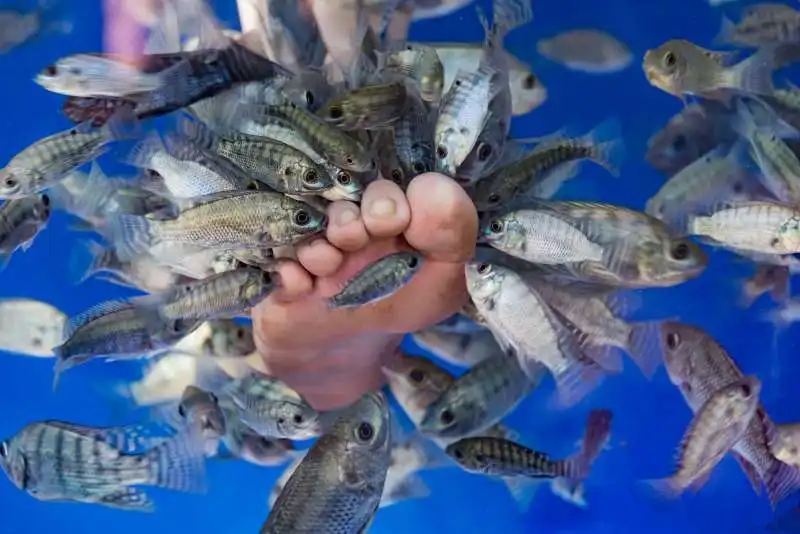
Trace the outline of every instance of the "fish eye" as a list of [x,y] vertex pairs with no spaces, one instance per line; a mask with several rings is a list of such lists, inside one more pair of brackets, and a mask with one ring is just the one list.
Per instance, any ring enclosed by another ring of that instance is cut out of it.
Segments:
[[484,464],[488,461],[487,460],[486,456],[482,453],[476,453],[474,459],[475,457],[476,462],[481,463],[479,464]]
[[283,417],[279,417],[276,422],[279,426],[283,426],[285,424],[285,420]]
[[410,268],[416,268],[419,262],[418,258],[416,256],[412,256],[408,259],[407,263]]
[[674,67],[677,61],[677,59],[674,53],[672,52],[667,52],[664,56],[663,60],[666,67],[670,68]]
[[685,149],[687,144],[687,140],[685,136],[680,134],[673,139],[672,146],[673,150],[677,151],[681,151]]
[[418,161],[413,163],[412,168],[414,172],[419,174],[424,173],[426,169],[424,164]]
[[172,331],[176,333],[180,333],[184,331],[186,328],[185,322],[180,319],[176,319],[178,320],[173,321],[171,325]]
[[296,425],[300,425],[303,424],[304,420],[303,416],[300,414],[295,414],[293,417],[293,421]]
[[48,65],[44,70],[44,74],[47,76],[52,77],[57,75],[58,73],[58,68],[54,65]]
[[494,204],[499,202],[500,200],[500,196],[496,193],[491,193],[487,199],[490,203]]
[[178,408],[178,412],[180,416],[180,417],[185,418],[186,416],[185,410],[183,404],[179,404]]
[[418,384],[423,382],[425,379],[425,372],[419,369],[414,369],[409,373],[409,377],[411,381]]
[[742,394],[746,397],[744,398],[750,398],[750,397],[752,393],[752,389],[749,384],[745,383],[746,384],[742,384],[741,389]]
[[498,220],[494,220],[490,223],[489,227],[490,231],[497,234],[502,232],[503,230],[503,224]]
[[254,191],[258,190],[258,186],[257,182],[253,180],[248,183],[246,187],[247,190]]
[[346,172],[340,172],[338,175],[338,180],[340,184],[345,185],[349,185],[351,182],[352,178],[350,174]]
[[363,442],[367,442],[371,440],[374,435],[374,428],[371,424],[366,422],[362,422],[357,428],[357,438]]
[[332,119],[339,119],[343,117],[343,110],[340,106],[336,105],[338,106],[332,106],[329,110],[329,117]]
[[237,339],[244,339],[245,335],[245,333],[244,329],[240,328],[238,329],[237,330],[236,335]]
[[437,148],[436,153],[438,158],[442,159],[446,158],[448,156],[448,152],[447,148],[443,145],[439,145]]
[[460,449],[455,449],[453,452],[453,456],[458,460],[463,460],[464,458],[464,456]]
[[214,404],[218,404],[219,402],[218,397],[213,393],[209,392],[208,394],[210,399]]
[[488,274],[491,270],[491,265],[487,263],[482,263],[477,266],[477,270],[478,274],[483,275]]
[[48,207],[50,206],[50,200],[48,195],[44,194],[41,197],[41,201],[43,206],[47,208]]
[[391,177],[394,182],[398,184],[402,183],[402,174],[400,170],[399,169],[395,169],[391,171]]
[[352,157],[348,156],[345,158],[345,162],[349,165],[353,165],[354,161]]
[[313,184],[318,182],[319,181],[319,177],[318,173],[314,170],[310,170],[306,172],[305,177],[305,181],[308,183]]
[[14,187],[18,184],[17,180],[11,177],[9,177],[5,179],[5,185],[10,188]]
[[305,97],[306,103],[309,108],[313,106],[315,102],[314,94],[310,91],[305,91]]
[[687,243],[681,242],[672,247],[671,254],[673,258],[680,261],[688,258],[690,254],[690,249]]
[[298,210],[294,215],[294,221],[297,225],[301,226],[305,226],[309,223],[311,219],[308,213],[304,210]]
[[261,445],[264,449],[269,449],[273,447],[274,446],[274,442],[268,439],[262,437],[259,441]]
[[444,409],[440,414],[440,420],[443,424],[448,425],[452,424],[454,422],[455,418],[454,414],[448,409]]
[[493,151],[491,145],[485,143],[481,143],[478,150],[478,157],[479,161],[484,162],[491,156]]
[[528,74],[523,80],[523,88],[527,90],[530,90],[536,87],[538,79],[532,74]]
[[670,332],[666,337],[667,348],[674,350],[679,346],[681,342],[680,335],[675,332]]

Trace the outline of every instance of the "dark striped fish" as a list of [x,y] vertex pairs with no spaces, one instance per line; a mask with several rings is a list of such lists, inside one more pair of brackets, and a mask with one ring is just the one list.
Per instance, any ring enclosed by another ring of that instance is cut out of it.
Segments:
[[612,413],[607,410],[594,410],[589,415],[582,449],[576,455],[564,460],[553,460],[545,453],[535,451],[512,441],[493,437],[482,437],[466,438],[448,446],[446,452],[464,469],[470,472],[496,476],[522,476],[534,478],[550,478],[563,477],[575,479],[585,478],[588,474],[590,466],[609,436]]
[[34,239],[48,222],[51,210],[50,200],[48,196],[43,194],[39,196],[33,196],[20,199],[6,201],[0,208],[0,270],[4,267],[18,248],[26,250],[30,247]]
[[329,300],[329,306],[334,309],[343,307],[362,306],[389,297],[407,284],[419,270],[423,262],[421,254],[409,252],[398,252],[384,257],[369,265],[361,271],[336,295]]
[[[189,435],[179,435],[169,438],[148,438],[136,435],[140,427],[129,427],[98,429],[56,421],[30,423],[13,437],[0,443],[0,468],[18,488],[43,501],[64,501],[92,503],[130,511],[153,511],[154,505],[147,493],[132,486],[155,486],[181,491],[202,492],[204,470],[202,452]],[[128,452],[148,443],[152,448],[141,453]]]

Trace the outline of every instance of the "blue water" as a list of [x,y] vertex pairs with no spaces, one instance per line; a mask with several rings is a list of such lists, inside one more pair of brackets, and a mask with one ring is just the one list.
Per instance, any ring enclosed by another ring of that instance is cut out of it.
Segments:
[[[545,407],[553,386],[548,383],[507,419],[510,426],[520,431],[526,445],[558,455],[570,453],[580,437],[588,410],[599,407],[614,410],[613,435],[609,450],[600,457],[587,484],[588,509],[581,510],[542,490],[527,513],[519,513],[503,484],[451,468],[422,473],[433,495],[381,510],[370,532],[505,533],[708,533],[733,534],[760,532],[774,518],[767,499],[756,495],[733,459],[725,459],[699,494],[668,502],[655,501],[642,490],[637,480],[666,476],[673,467],[674,451],[692,414],[662,370],[650,383],[630,366],[575,408],[554,413]],[[604,201],[640,209],[665,179],[643,161],[647,139],[681,108],[681,102],[649,86],[638,65],[645,50],[677,36],[708,46],[718,29],[721,13],[737,14],[744,1],[713,9],[703,1],[563,0],[535,2],[535,22],[509,36],[508,48],[531,65],[550,90],[546,105],[514,123],[514,135],[525,137],[541,135],[567,126],[583,132],[613,115],[621,119],[628,155],[619,180],[589,165],[561,192],[560,197]],[[66,534],[190,532],[194,534],[256,532],[267,515],[266,498],[282,468],[261,468],[242,462],[208,462],[209,492],[201,496],[155,491],[158,509],[154,514],[127,513],[95,506],[38,502],[0,479],[0,534],[54,532]],[[709,268],[703,276],[673,289],[640,292],[636,319],[674,317],[703,326],[726,346],[746,373],[756,373],[764,382],[764,404],[778,423],[799,418],[793,386],[800,377],[799,367],[794,366],[797,330],[789,329],[777,336],[770,324],[757,320],[770,304],[762,301],[746,313],[735,306],[738,288],[751,267],[726,253],[713,251]],[[63,419],[98,426],[136,421],[143,413],[134,412],[111,391],[115,382],[136,376],[138,366],[128,363],[89,365],[67,375],[57,393],[52,392],[52,362],[3,354],[0,376],[0,435],[10,435],[32,420]],[[75,27],[72,36],[45,35],[0,58],[3,101],[0,152],[2,162],[33,141],[69,125],[59,111],[62,98],[38,87],[30,79],[41,67],[66,54],[101,49],[101,16],[97,1],[71,0],[69,4]],[[70,284],[66,264],[77,235],[66,228],[66,217],[57,213],[29,252],[17,255],[0,277],[0,297],[23,296],[51,302],[71,316],[100,301],[132,293],[95,279],[77,287]],[[563,30],[584,27],[606,30],[628,44],[636,57],[631,67],[621,73],[597,76],[572,72],[536,56],[535,40]],[[474,11],[468,9],[449,18],[418,22],[411,29],[412,40],[478,41],[483,33]],[[223,21],[236,26],[234,2],[214,2]],[[783,504],[781,512],[797,503]]]

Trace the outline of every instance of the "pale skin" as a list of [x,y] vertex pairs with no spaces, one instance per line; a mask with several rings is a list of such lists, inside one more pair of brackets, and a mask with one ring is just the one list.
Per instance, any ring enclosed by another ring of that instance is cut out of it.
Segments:
[[[328,209],[329,223],[325,234],[298,247],[295,259],[281,259],[277,267],[283,287],[252,311],[256,344],[269,373],[283,380],[301,394],[318,410],[329,410],[348,405],[370,390],[378,388],[385,382],[382,367],[393,354],[404,334],[425,328],[446,318],[459,310],[467,300],[463,263],[473,254],[477,235],[478,219],[473,203],[460,186],[444,175],[429,173],[415,177],[405,193],[391,181],[381,179],[368,185],[360,206],[348,201],[333,202]],[[331,311],[324,300],[336,294],[350,278],[370,263],[388,254],[410,247],[420,251],[426,258],[424,265],[408,285],[389,298],[363,307]],[[145,35],[126,29],[130,26],[137,30],[146,16],[135,16],[123,8],[123,0],[107,0],[106,46],[117,52],[142,50],[142,40],[119,44],[116,36]],[[327,15],[317,19],[330,22],[321,26],[328,48],[337,52],[337,62],[355,52],[352,34],[336,31],[343,27],[355,27],[354,10],[340,10],[335,20]],[[330,5],[353,0],[305,0],[314,13],[331,13]],[[253,20],[240,8],[243,30],[252,29]]]

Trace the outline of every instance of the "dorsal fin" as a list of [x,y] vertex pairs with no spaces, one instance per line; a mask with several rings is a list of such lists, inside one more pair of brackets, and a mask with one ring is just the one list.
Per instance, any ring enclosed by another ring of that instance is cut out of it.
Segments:
[[69,320],[64,327],[64,340],[68,339],[79,329],[85,326],[91,322],[101,317],[126,309],[132,309],[133,305],[127,301],[121,300],[111,300],[102,302],[93,306]]

